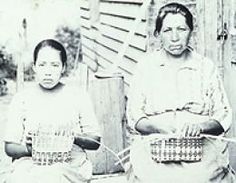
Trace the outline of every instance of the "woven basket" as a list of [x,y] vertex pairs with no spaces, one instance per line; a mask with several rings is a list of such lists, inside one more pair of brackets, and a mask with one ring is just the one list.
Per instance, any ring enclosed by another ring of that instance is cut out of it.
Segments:
[[151,156],[154,161],[158,163],[163,162],[178,162],[182,161],[193,162],[200,161],[202,157],[203,147],[202,149],[203,141],[202,143],[202,138],[198,137],[182,138],[167,138],[161,137],[163,138],[153,138],[150,142]]
[[71,152],[73,144],[74,138],[73,134],[69,131],[61,130],[62,131],[56,133],[52,132],[47,132],[37,131],[39,132],[33,134],[32,139],[32,157],[34,164],[41,165],[51,165],[58,162],[69,162],[71,159]]

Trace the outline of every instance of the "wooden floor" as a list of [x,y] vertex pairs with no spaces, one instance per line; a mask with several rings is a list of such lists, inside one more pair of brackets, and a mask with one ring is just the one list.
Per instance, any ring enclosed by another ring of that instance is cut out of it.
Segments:
[[90,182],[93,183],[127,183],[127,181],[125,175],[121,174],[119,175],[108,175],[94,176],[92,181]]

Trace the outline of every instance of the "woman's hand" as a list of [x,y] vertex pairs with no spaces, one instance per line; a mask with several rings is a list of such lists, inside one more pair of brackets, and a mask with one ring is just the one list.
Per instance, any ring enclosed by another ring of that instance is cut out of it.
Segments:
[[155,120],[155,118],[143,118],[139,120],[136,125],[136,130],[140,132],[141,134],[146,135],[154,133],[161,133],[163,134],[174,133],[176,130],[172,125],[166,122],[158,121],[160,120]]
[[203,131],[202,128],[201,124],[190,124],[186,123],[183,127],[181,131],[181,135],[183,135],[185,137],[195,137],[200,136],[200,135],[202,132]]
[[193,137],[200,136],[201,132],[203,134],[215,135],[219,135],[223,133],[224,133],[224,129],[219,122],[213,119],[208,120],[208,121],[196,124],[192,124],[186,123],[182,129],[181,132],[182,135],[186,137]]

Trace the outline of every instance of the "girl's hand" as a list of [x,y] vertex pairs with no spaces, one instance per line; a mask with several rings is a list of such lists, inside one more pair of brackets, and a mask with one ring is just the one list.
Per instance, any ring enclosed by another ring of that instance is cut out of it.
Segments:
[[32,133],[30,132],[29,131],[26,137],[26,146],[29,153],[32,154]]
[[32,147],[32,132],[28,132],[26,136],[26,145],[31,145]]

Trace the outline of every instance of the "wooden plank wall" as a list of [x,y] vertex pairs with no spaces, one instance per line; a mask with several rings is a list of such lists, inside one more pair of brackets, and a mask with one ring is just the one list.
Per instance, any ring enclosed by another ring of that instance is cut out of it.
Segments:
[[[137,14],[142,3],[139,1],[127,2],[129,1],[100,1],[98,5],[100,14],[99,15],[99,22],[97,22],[96,28],[97,32],[96,37],[90,31],[94,29],[92,26],[90,18],[91,15],[89,1],[84,0],[80,0],[81,4],[80,11],[81,9],[81,21],[82,43],[82,50],[84,58],[84,62],[93,67],[94,63],[98,64],[98,71],[106,70],[109,69],[116,59],[117,54],[125,40],[128,33],[134,23],[134,20]],[[118,67],[118,71],[121,72],[124,77],[125,85],[126,90],[129,85],[135,66],[139,59],[147,49],[146,46],[147,37],[146,34],[146,23],[145,14],[144,14],[141,22],[138,27],[134,36],[127,50],[123,59]]]

